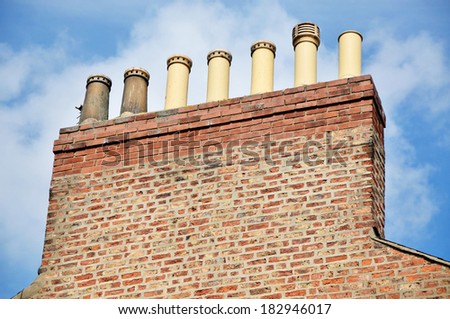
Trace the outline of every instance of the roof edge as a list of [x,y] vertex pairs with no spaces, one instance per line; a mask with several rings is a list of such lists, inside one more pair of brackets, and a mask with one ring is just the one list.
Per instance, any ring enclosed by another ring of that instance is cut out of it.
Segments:
[[377,242],[398,250],[402,252],[411,254],[417,256],[421,257],[429,261],[435,262],[450,268],[450,261],[445,260],[441,258],[425,253],[417,250],[397,243],[375,236],[371,235],[373,236],[370,236],[371,239]]

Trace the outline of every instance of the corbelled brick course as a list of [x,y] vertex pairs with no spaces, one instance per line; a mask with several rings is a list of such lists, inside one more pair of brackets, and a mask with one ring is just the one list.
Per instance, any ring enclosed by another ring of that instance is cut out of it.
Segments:
[[38,279],[21,293],[21,297],[46,298],[401,298],[450,298],[450,263],[384,240],[384,137],[385,117],[375,87],[369,75],[267,93],[140,115],[62,129],[54,147],[55,157],[43,258]]

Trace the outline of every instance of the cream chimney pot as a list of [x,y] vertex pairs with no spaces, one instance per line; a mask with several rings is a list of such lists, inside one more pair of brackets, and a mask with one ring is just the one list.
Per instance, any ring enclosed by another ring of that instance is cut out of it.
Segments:
[[317,50],[320,44],[320,30],[318,26],[312,23],[307,22],[305,23],[300,23],[293,28],[292,34],[293,44],[295,52],[295,76],[294,85],[297,86],[317,83]]
[[339,60],[338,75],[339,79],[357,76],[361,75],[362,65],[362,44],[363,38],[361,34],[356,31],[351,30],[343,32],[338,38],[339,48]]
[[174,55],[169,57],[167,61],[167,68],[168,72],[167,79],[166,91],[165,104],[165,109],[170,109],[175,108],[182,107],[187,105],[188,83],[189,79],[189,75],[192,65],[192,61],[189,57],[182,55]]
[[261,40],[254,43],[251,47],[252,67],[251,86],[251,90],[250,94],[254,94],[268,92],[273,91],[274,73],[274,62],[276,51],[276,46],[271,41]]
[[124,88],[122,100],[121,111],[121,116],[128,116],[134,114],[147,112],[147,90],[150,77],[149,72],[142,68],[135,67],[127,69],[124,74]]
[[112,85],[112,80],[107,76],[100,74],[89,76],[87,80],[85,97],[81,111],[79,123],[83,124],[106,120],[108,119],[109,97],[110,90]]
[[229,81],[230,67],[232,59],[232,55],[227,51],[220,49],[211,51],[207,56],[208,72],[207,90],[207,94],[206,101],[208,102],[221,100],[228,99],[229,95]]

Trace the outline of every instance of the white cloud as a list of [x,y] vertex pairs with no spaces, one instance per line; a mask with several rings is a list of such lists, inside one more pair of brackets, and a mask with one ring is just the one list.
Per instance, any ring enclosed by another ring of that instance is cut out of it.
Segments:
[[29,93],[39,91],[48,76],[59,72],[68,62],[68,56],[67,52],[70,48],[71,42],[64,33],[60,32],[55,44],[47,48],[40,46],[33,46],[26,49],[14,51],[8,44],[0,42],[0,103],[11,104],[11,100],[20,97]]
[[420,32],[405,39],[399,39],[393,30],[385,28],[386,29],[377,29],[371,32],[366,36],[367,40],[365,44],[376,52],[369,60],[367,69],[369,73],[373,74],[378,84],[378,88],[383,91],[383,99],[388,101],[387,111],[390,111],[390,106],[397,106],[409,96],[413,95],[415,91],[419,91],[422,98],[423,106],[428,112],[439,112],[442,107],[442,103],[431,103],[427,102],[427,96],[429,91],[441,93],[447,93],[441,90],[443,86],[448,85],[449,81],[448,68],[445,64],[444,44],[426,32]]
[[[367,64],[366,70],[372,74],[381,96],[388,120],[386,135],[386,231],[388,237],[394,240],[417,240],[425,235],[424,231],[432,218],[440,210],[435,198],[430,176],[434,169],[433,165],[417,162],[417,150],[421,148],[415,141],[408,139],[409,133],[401,126],[407,119],[402,118],[406,115],[423,120],[427,118],[431,120],[442,115],[449,107],[448,103],[442,103],[442,96],[448,96],[449,69],[444,62],[444,52],[443,45],[428,34],[423,32],[417,34],[401,40],[393,36],[394,32],[385,29],[375,31],[367,35],[367,44],[374,52]],[[433,125],[430,121],[430,131],[426,134],[433,134]]]
[[30,66],[29,61],[23,61],[23,57],[19,56],[15,56],[15,54],[11,48],[7,44],[0,43],[0,79],[8,79],[8,81],[2,81],[0,88],[0,101],[12,99],[18,95],[23,85],[25,78],[25,76],[29,71]]

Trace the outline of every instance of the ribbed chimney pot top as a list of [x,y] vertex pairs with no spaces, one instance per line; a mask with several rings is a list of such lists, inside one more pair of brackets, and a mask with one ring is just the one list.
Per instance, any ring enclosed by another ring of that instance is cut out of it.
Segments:
[[276,51],[276,47],[274,43],[270,41],[264,40],[257,40],[251,47],[251,56],[253,55],[254,51],[260,48],[266,48],[272,51],[275,57]]
[[225,50],[221,49],[215,49],[217,50],[210,51],[207,56],[207,64],[209,64],[210,60],[216,57],[221,57],[227,59],[231,66],[232,57],[231,53]]
[[108,77],[106,75],[100,74],[95,74],[97,75],[92,75],[88,77],[86,85],[86,89],[88,85],[93,82],[100,82],[106,85],[110,91],[112,84],[112,80]]
[[176,63],[180,63],[185,65],[188,67],[189,71],[189,73],[191,69],[193,64],[192,60],[187,56],[179,54],[178,54],[170,56],[167,60],[167,67],[168,69],[170,65]]
[[318,47],[320,44],[320,29],[316,24],[308,22],[304,22],[306,23],[301,23],[296,25],[293,29],[292,32],[292,39],[294,48],[295,48],[297,44],[301,42],[308,41],[313,43]]
[[148,71],[142,68],[138,67],[133,67],[126,70],[125,69],[124,76],[124,83],[126,79],[131,76],[137,76],[141,77],[146,80],[148,86],[149,78],[150,80],[150,75]]

